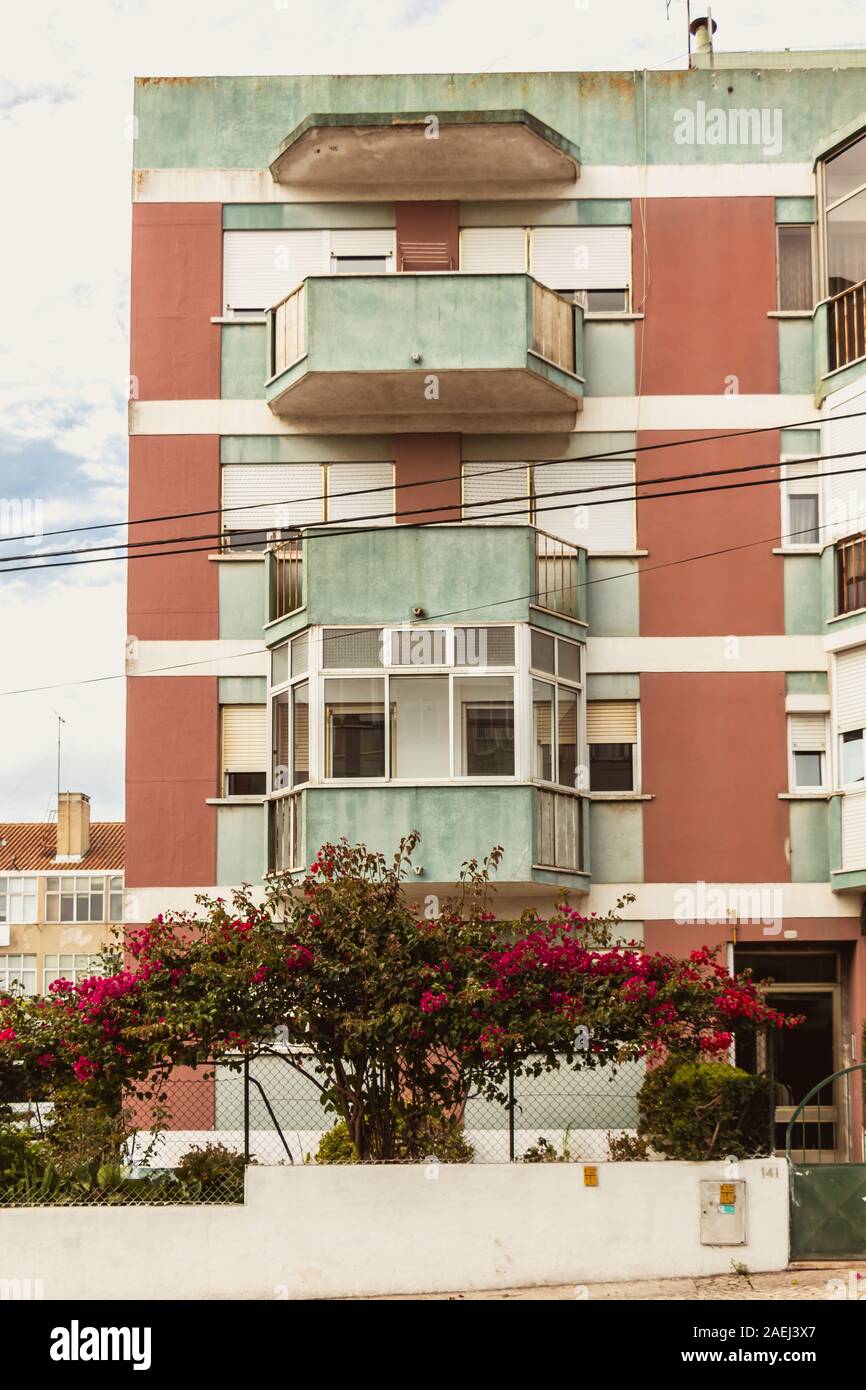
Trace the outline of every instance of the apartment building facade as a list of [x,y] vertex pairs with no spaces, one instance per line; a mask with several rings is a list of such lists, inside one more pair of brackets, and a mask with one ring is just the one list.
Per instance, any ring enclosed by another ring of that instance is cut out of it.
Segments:
[[84,793],[60,793],[57,822],[0,823],[0,993],[47,994],[53,982],[62,978],[75,981],[103,972],[103,952],[118,944],[112,935],[123,923],[124,861],[124,826],[122,822],[90,822],[90,798]]
[[[410,891],[433,912],[466,859],[502,844],[497,911],[550,908],[563,888],[589,913],[634,894],[628,931],[656,951],[717,944],[731,963],[773,978],[780,1003],[808,1016],[776,1068],[789,1093],[780,1124],[813,1083],[862,1057],[866,991],[866,782],[866,471],[866,260],[866,95],[852,55],[718,55],[679,72],[142,79],[136,82],[130,412],[130,536],[155,548],[129,565],[126,914],[131,922],[310,860],[323,840],[343,835],[389,853],[411,828],[422,832]],[[821,1154],[859,1153],[863,1114],[858,1089],[809,1140]]]

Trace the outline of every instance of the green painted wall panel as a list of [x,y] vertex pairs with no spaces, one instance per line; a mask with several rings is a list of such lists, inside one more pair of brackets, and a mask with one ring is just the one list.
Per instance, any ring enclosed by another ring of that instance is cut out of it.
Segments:
[[589,674],[587,678],[587,698],[591,700],[620,700],[640,698],[640,674],[610,673],[612,674]]
[[828,674],[825,670],[815,672],[792,672],[786,673],[786,694],[826,694],[828,690]]
[[222,436],[220,443],[221,463],[259,463],[392,461],[395,457],[394,438],[388,435],[340,436],[276,435],[254,435],[250,436]]
[[636,445],[636,435],[632,432],[591,432],[578,430],[567,434],[464,435],[461,454],[465,460],[480,461],[488,460],[499,461],[556,460],[588,458],[609,454],[622,458],[631,457]]
[[644,878],[643,855],[643,802],[616,802],[592,801],[590,814],[591,836],[591,855],[590,864],[593,884],[642,882]]
[[248,638],[262,640],[262,629],[265,616],[265,587],[267,570],[264,560],[258,559],[247,561],[232,560],[219,563],[219,634],[221,639]]
[[813,335],[812,319],[778,319],[780,393],[784,394],[793,393],[810,393],[814,390],[815,382]]
[[583,330],[584,352],[584,373],[586,384],[586,394],[590,396],[633,396],[635,392],[635,324],[631,322],[620,323],[585,320]]
[[369,228],[393,227],[395,223],[395,211],[393,203],[284,203],[280,204],[224,204],[223,209],[223,230],[251,230]]
[[217,806],[217,884],[225,886],[237,886],[244,882],[258,884],[267,868],[266,841],[266,805]]
[[639,636],[639,586],[638,559],[622,557],[590,557],[588,559],[588,583],[586,593],[587,614],[590,636]]
[[265,383],[268,373],[266,350],[267,330],[265,323],[248,323],[241,325],[222,325],[220,330],[221,338],[221,398],[226,399],[263,399],[265,394]]
[[780,432],[780,453],[785,454],[797,454],[812,455],[820,453],[820,431],[812,429],[797,430],[785,429]]
[[267,682],[265,677],[219,677],[219,704],[265,704],[267,696]]
[[814,223],[816,219],[816,199],[812,197],[777,197],[775,201],[775,215],[777,224],[803,224]]
[[827,882],[830,872],[828,826],[828,803],[824,801],[789,801],[791,860],[791,881],[796,882]]
[[460,204],[460,225],[469,227],[488,226],[595,225],[631,225],[632,218],[631,201],[627,199],[583,199],[555,201],[465,201]]
[[785,632],[790,635],[811,634],[822,632],[822,609],[821,564],[820,557],[816,555],[786,555],[783,559],[784,583]]

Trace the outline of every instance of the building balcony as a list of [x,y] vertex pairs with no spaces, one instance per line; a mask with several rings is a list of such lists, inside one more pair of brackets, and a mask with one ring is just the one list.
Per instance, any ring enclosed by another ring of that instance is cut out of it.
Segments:
[[574,197],[580,170],[580,151],[571,140],[524,110],[492,110],[424,112],[316,113],[308,115],[281,143],[270,162],[271,177],[300,201],[351,201]]
[[269,376],[265,393],[272,412],[308,433],[437,432],[566,432],[573,429],[582,399],[582,309],[525,274],[434,273],[310,277],[268,313]]
[[855,612],[866,610],[866,532],[837,541],[835,548],[836,576],[836,616],[846,616]]
[[866,358],[866,280],[848,287],[825,301],[827,317],[828,345],[828,367],[831,372]]

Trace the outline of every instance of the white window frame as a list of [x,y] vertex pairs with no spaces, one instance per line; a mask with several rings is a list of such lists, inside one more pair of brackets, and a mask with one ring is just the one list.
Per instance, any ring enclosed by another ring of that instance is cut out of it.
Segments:
[[[808,711],[789,710],[786,716],[787,734],[788,789],[790,794],[806,796],[826,793],[829,783],[830,761],[828,715],[816,712],[815,717],[824,719],[824,749],[794,750],[793,743],[794,718],[799,713],[812,713]],[[798,786],[796,774],[796,751],[821,753],[821,780],[820,784]]]
[[[38,993],[38,956],[34,951],[0,951],[0,992],[8,993],[13,997],[36,997]],[[13,992],[13,982],[16,978],[16,969],[22,974],[26,973],[33,974],[33,992],[19,989]],[[18,966],[12,968],[8,963],[13,960],[23,962]],[[32,966],[23,963],[33,960]]]
[[603,697],[591,700],[588,696],[585,704],[618,702],[635,704],[636,736],[633,744],[632,765],[632,788],[628,790],[597,790],[592,787],[589,747],[588,743],[586,760],[588,783],[587,789],[592,799],[602,799],[618,800],[642,796],[642,730],[641,701],[639,697]]
[[[108,919],[107,914],[110,900],[107,888],[107,876],[103,874],[93,874],[81,871],[74,871],[48,875],[45,879],[45,922],[51,925],[90,924],[104,923]],[[61,886],[55,895],[49,888],[49,883],[56,878],[62,886],[63,880],[71,878],[77,880],[89,880],[90,884],[87,891],[88,901],[94,892],[93,883],[101,882],[103,903],[102,915],[97,918],[89,916],[84,918],[77,918],[77,904],[79,892],[76,887],[73,891],[73,917],[64,919],[60,914],[56,919],[49,916],[49,896],[58,896],[58,912],[62,914],[62,898],[65,891]]]
[[[0,890],[5,901],[5,906],[0,917],[0,924],[8,925],[32,925],[38,922],[39,900],[39,880],[37,875],[24,872],[4,872],[0,876],[0,885],[6,885]],[[15,917],[10,908],[10,903],[13,898],[22,902],[32,896],[33,903],[33,917]],[[21,890],[15,894],[10,887],[11,884],[22,884]],[[32,883],[33,887],[25,891],[23,885]]]
[[[588,790],[588,758],[586,741],[585,654],[582,644],[532,623],[527,630],[526,655],[528,726],[527,764],[533,784],[552,791],[585,795]],[[585,768],[587,775],[587,786],[568,786],[557,781],[548,781],[534,775],[534,742],[532,684],[536,679],[554,687],[554,706],[552,738],[551,769],[558,768],[559,692],[560,686],[573,690],[577,693],[576,756],[576,773]],[[531,645],[533,631],[553,639],[555,673],[547,672],[532,666]],[[560,641],[578,647],[579,675],[577,680],[560,674]]]
[[[42,978],[42,993],[47,996],[50,987],[49,974],[55,979],[65,979],[76,985],[81,980],[97,976],[104,976],[105,972],[103,968],[97,968],[93,963],[102,959],[101,952],[58,951],[45,953],[43,957]],[[72,956],[74,963],[71,974],[65,974],[59,963],[63,956]],[[53,967],[49,965],[49,961],[57,961],[57,966]],[[78,961],[87,963],[79,965]]]
[[792,497],[789,487],[788,465],[806,462],[810,456],[787,453],[781,453],[780,458],[781,531],[780,545],[783,550],[795,552],[799,554],[818,554],[824,549],[822,541],[824,513],[822,464],[817,459],[811,469],[817,474],[813,480],[818,502],[817,528],[819,537],[817,542],[802,542],[793,538],[793,525],[790,513],[790,505]]
[[[837,787],[843,793],[854,793],[866,791],[866,727],[859,729],[855,728],[837,731],[835,740],[837,763]],[[843,777],[843,759],[842,746],[844,737],[849,734],[860,732],[863,748],[864,770],[864,779],[852,782],[844,782]]]

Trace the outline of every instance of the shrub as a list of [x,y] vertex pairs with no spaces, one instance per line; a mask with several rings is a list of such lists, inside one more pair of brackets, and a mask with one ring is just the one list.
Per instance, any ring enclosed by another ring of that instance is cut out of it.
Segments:
[[202,1147],[194,1146],[183,1155],[178,1162],[178,1175],[182,1181],[201,1184],[203,1188],[221,1183],[225,1180],[243,1180],[245,1162],[243,1154],[234,1151],[219,1143],[208,1143]]
[[722,1062],[699,1062],[674,1056],[648,1071],[639,1095],[639,1137],[657,1152],[675,1159],[698,1160],[722,1157],[744,1158],[769,1152],[769,1080],[765,1077],[752,1075]]
[[[427,1115],[413,1125],[410,1133],[408,1125],[400,1123],[397,1130],[396,1160],[402,1162],[422,1162],[426,1159],[435,1159],[441,1163],[471,1163],[474,1158],[474,1147],[466,1140],[460,1121]],[[322,1136],[316,1155],[316,1162],[321,1164],[358,1162],[357,1156],[344,1121],[340,1121]]]
[[349,1134],[345,1121],[341,1120],[322,1135],[316,1155],[316,1162],[320,1164],[344,1164],[357,1162],[357,1155]]
[[645,1140],[638,1135],[630,1135],[625,1133],[616,1135],[608,1131],[607,1137],[608,1145],[608,1156],[610,1161],[646,1161],[649,1156],[649,1147]]

